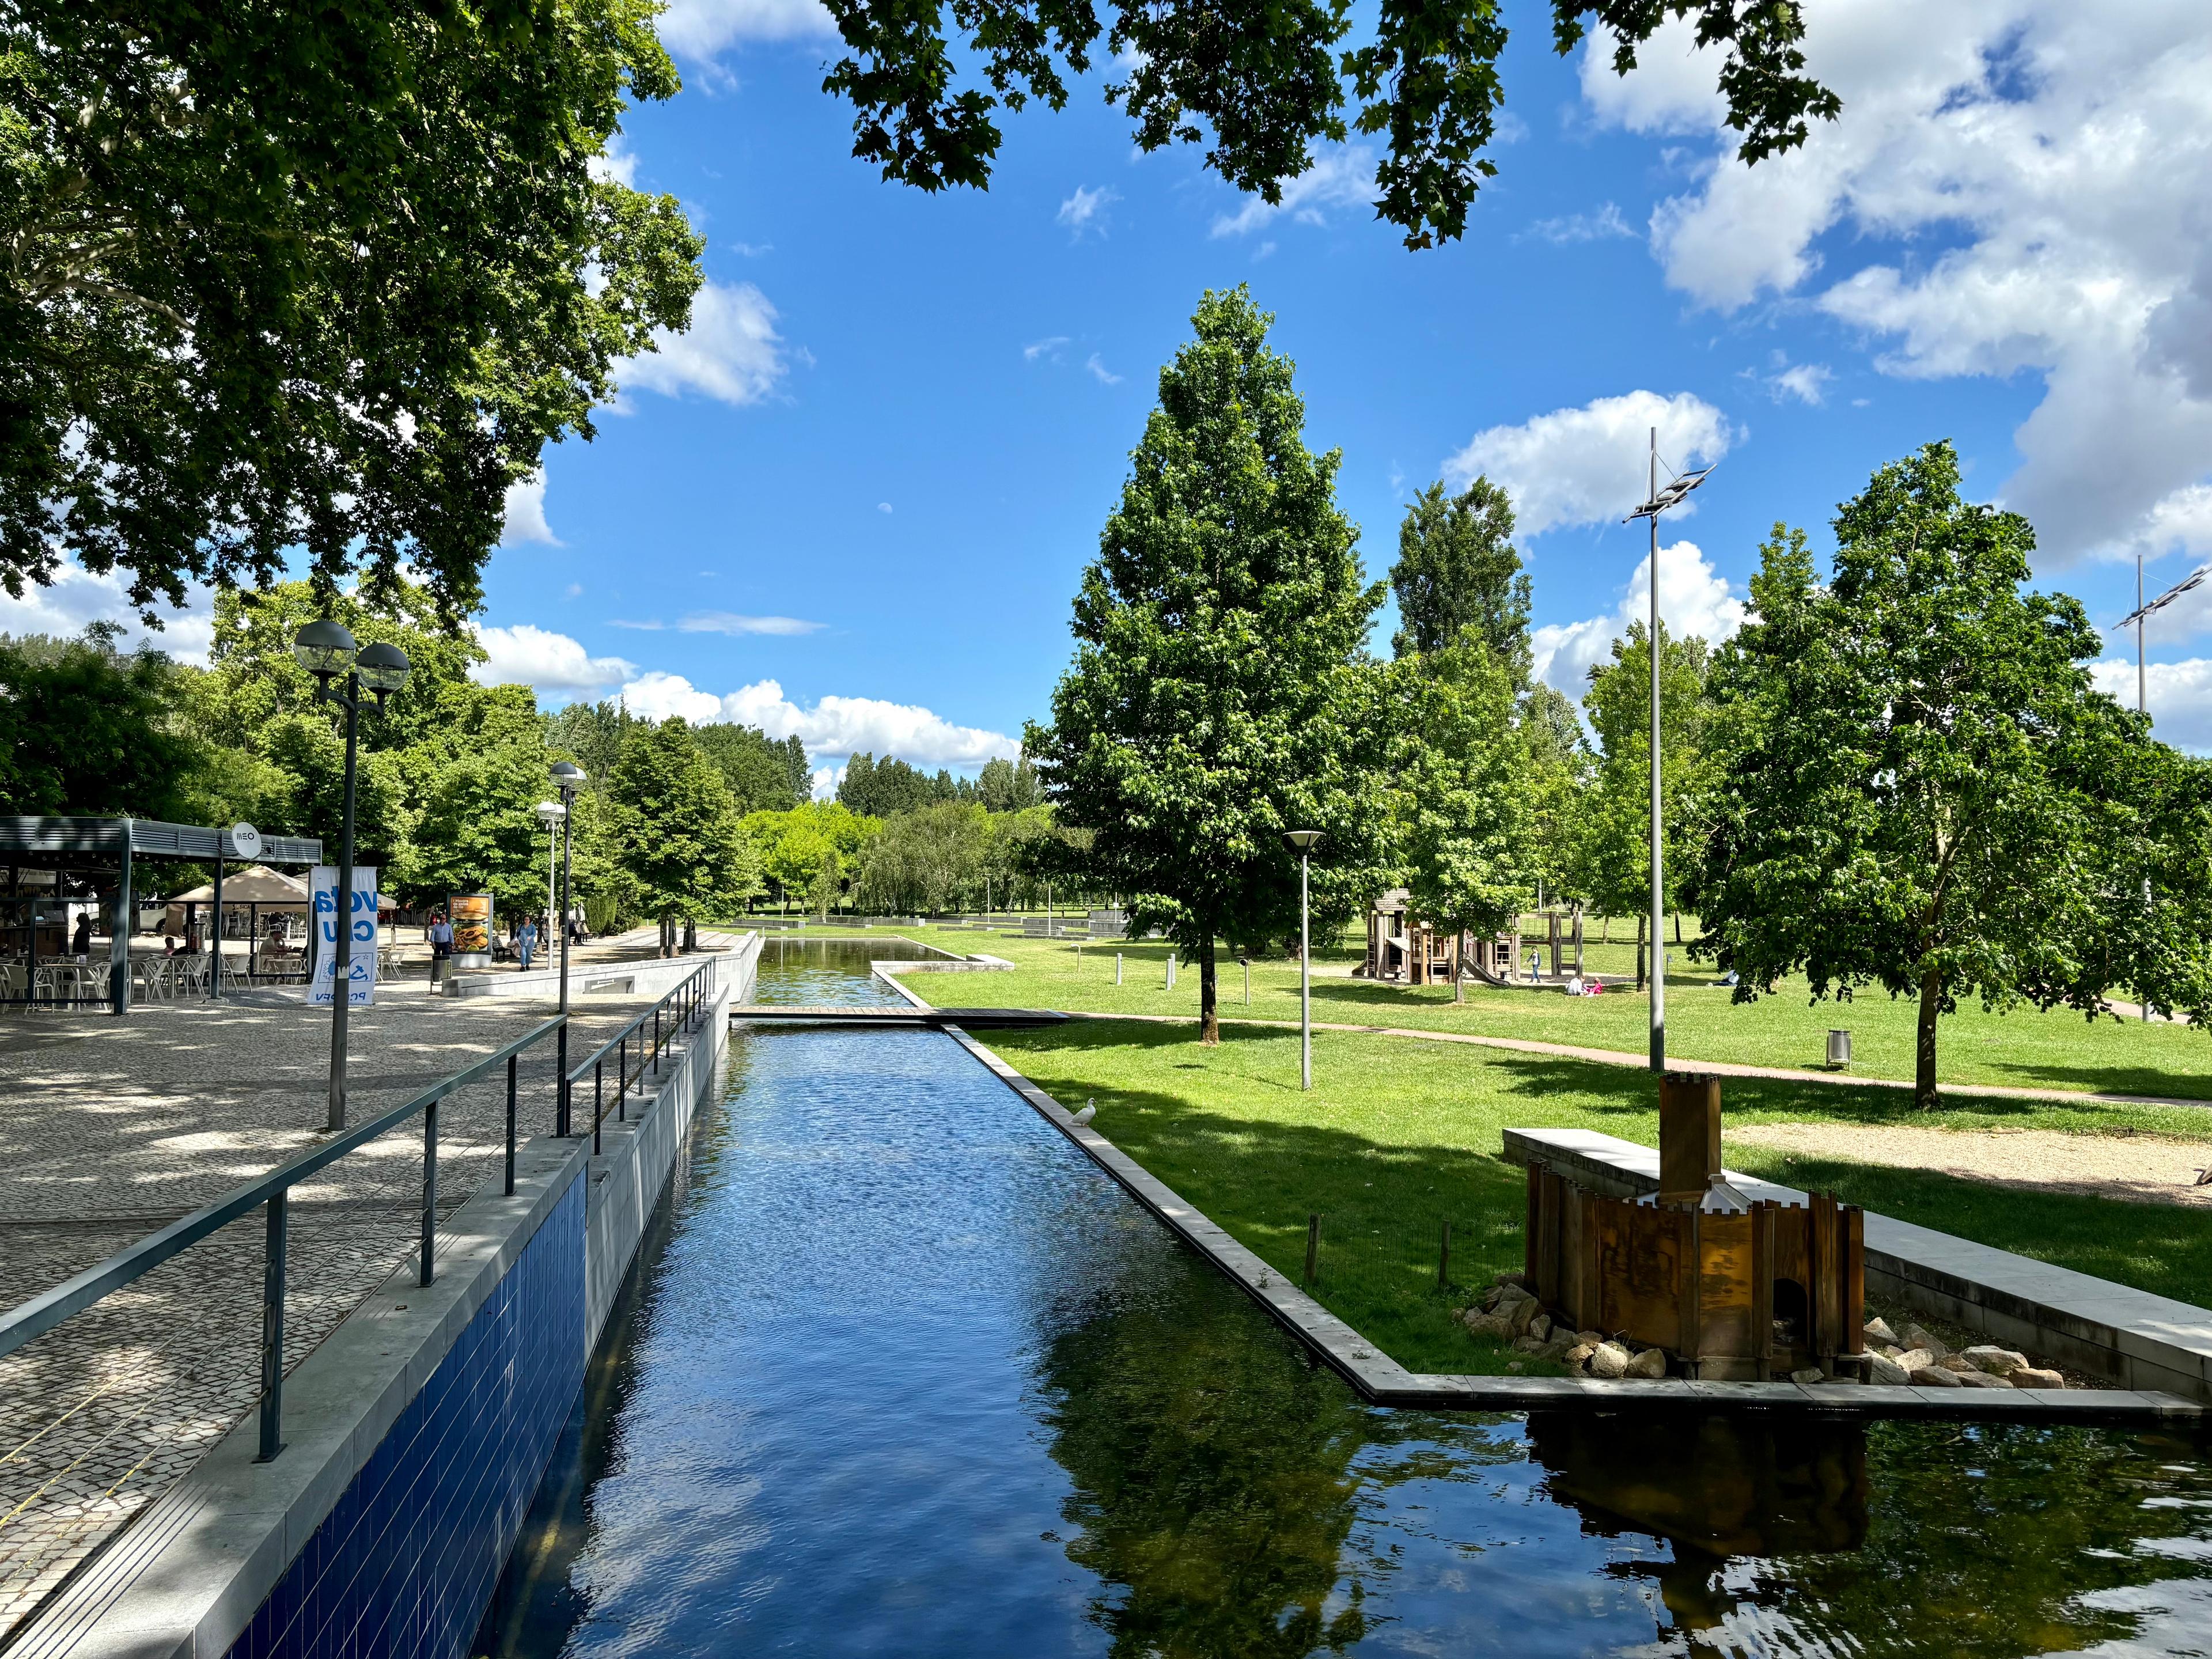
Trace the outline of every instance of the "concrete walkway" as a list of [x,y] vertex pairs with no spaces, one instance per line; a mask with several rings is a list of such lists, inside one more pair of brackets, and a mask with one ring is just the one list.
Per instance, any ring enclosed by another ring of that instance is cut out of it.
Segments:
[[[1648,1054],[1474,1034],[1316,1021],[1314,1030],[1476,1046],[1648,1071]],[[2008,1099],[2033,1099],[2076,1104],[2148,1105],[2212,1109],[2212,1100],[2045,1089],[2024,1086],[1943,1083],[1940,1089],[1944,1095]],[[1683,1058],[1674,1062],[1679,1069],[1714,1075],[1909,1091],[1915,1086],[1911,1081],[1783,1067],[1759,1066]],[[1121,1021],[1188,1025],[1195,1024],[1191,1016],[1067,1011],[1071,1019],[1107,1022]],[[1220,1024],[1297,1030],[1298,1022],[1223,1017]]]
[[[260,990],[209,1001],[143,1004],[125,1018],[49,1012],[0,1015],[0,1307],[15,1305],[323,1139],[330,1016],[290,992]],[[251,1409],[257,1395],[264,1224],[256,1212],[0,1363],[0,1647],[21,1615]],[[295,1365],[414,1251],[421,1212],[422,1137],[418,1127],[375,1141],[295,1190],[289,1250],[286,1361]],[[375,1006],[352,1014],[349,1115],[355,1123],[398,1103],[526,1031],[554,1011],[526,999],[449,1003],[417,980],[381,984]],[[440,1210],[449,1216],[503,1158],[504,1079],[451,1096],[441,1109]],[[525,1056],[519,1070],[519,1129],[525,1137],[551,1129],[554,1053],[550,1041]],[[635,1012],[635,1004],[601,1001],[575,1017],[570,1054],[579,1059]]]

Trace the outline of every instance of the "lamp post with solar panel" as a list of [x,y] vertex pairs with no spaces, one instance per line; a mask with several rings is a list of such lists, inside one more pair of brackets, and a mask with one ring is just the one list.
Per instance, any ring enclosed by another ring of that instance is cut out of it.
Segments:
[[1304,830],[1284,832],[1285,845],[1299,854],[1301,872],[1300,986],[1301,1000],[1301,1087],[1309,1091],[1312,1087],[1309,917],[1310,851],[1321,837],[1319,830]]
[[1658,479],[1659,463],[1656,427],[1650,428],[1649,489],[1646,501],[1625,522],[1644,517],[1650,522],[1650,936],[1651,939],[1650,1066],[1654,1072],[1665,1072],[1665,956],[1662,934],[1663,891],[1661,710],[1661,657],[1658,517],[1703,483],[1713,467],[1674,477],[1662,489]]
[[[2146,605],[2142,596],[2143,560],[2139,552],[2136,558],[2137,607],[2115,626],[2123,629],[2132,623],[2137,635],[2138,676],[2138,712],[2147,717],[2147,663],[2145,647],[2145,625],[2148,617],[2202,585],[2212,573],[2212,565],[2203,566]],[[2141,1018],[2147,1023],[2149,1014],[2147,994],[2139,990]],[[2150,901],[2148,877],[2145,877],[2145,905]]]

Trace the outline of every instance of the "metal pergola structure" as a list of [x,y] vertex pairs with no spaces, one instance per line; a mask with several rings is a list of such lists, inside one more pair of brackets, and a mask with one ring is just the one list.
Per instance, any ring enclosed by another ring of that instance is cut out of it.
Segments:
[[[138,910],[132,887],[135,860],[149,858],[205,864],[213,868],[215,925],[210,943],[210,994],[220,992],[223,876],[226,865],[242,861],[277,866],[312,866],[323,861],[319,839],[264,836],[256,856],[245,860],[231,830],[129,817],[0,817],[0,865],[6,872],[6,889],[0,895],[0,949],[18,956],[25,969],[21,994],[0,999],[15,1003],[31,1000],[41,954],[40,933],[59,933],[65,927],[68,905],[94,903],[108,916],[108,975],[106,997],[55,999],[75,1006],[104,1003],[118,1016],[127,1011],[131,998],[130,940],[137,930]],[[68,955],[64,938],[46,955],[51,961]],[[51,880],[24,883],[25,874],[51,873]]]

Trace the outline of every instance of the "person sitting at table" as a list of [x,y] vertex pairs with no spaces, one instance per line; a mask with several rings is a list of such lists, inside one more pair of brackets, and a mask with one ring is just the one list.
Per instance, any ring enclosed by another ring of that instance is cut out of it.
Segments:
[[515,935],[515,945],[520,971],[529,971],[539,936],[534,921],[526,915]]
[[171,957],[177,954],[176,940],[173,935],[164,934],[163,942],[163,957]]
[[72,935],[70,953],[79,957],[89,956],[92,926],[89,910],[80,912],[76,922]]

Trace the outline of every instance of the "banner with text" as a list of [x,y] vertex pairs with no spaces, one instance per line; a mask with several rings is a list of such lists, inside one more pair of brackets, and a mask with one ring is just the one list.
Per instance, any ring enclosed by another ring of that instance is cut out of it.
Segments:
[[[379,900],[377,868],[357,866],[354,871],[349,916],[349,1006],[373,1006],[376,977]],[[312,879],[313,970],[310,981],[310,1003],[319,1006],[331,1006],[336,964],[337,871],[335,866],[315,866]]]

